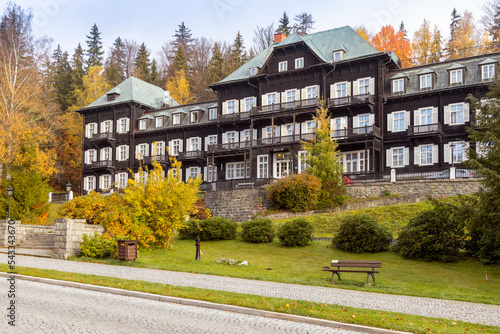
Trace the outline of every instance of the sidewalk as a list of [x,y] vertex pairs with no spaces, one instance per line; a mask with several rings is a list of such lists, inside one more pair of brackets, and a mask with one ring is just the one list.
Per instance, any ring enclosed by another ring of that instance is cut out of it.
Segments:
[[[16,256],[16,266],[56,270],[60,271],[145,281],[171,285],[192,287],[258,295],[316,302],[330,304],[335,304],[367,309],[379,310],[456,320],[488,325],[500,326],[500,305],[493,305],[418,297],[384,294],[324,287],[320,287],[262,281],[207,275],[130,267],[114,266],[110,265],[69,261],[25,256]],[[7,263],[7,256],[0,256],[0,263]]]

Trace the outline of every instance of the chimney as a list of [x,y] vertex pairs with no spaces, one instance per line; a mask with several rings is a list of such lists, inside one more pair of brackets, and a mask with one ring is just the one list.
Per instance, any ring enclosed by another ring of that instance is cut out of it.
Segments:
[[274,34],[274,44],[282,42],[283,40],[287,38],[287,36],[282,33],[278,33]]

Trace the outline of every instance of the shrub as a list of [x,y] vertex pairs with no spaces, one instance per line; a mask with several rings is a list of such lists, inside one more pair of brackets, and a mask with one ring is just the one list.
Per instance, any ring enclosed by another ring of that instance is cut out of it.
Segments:
[[269,199],[274,206],[279,209],[287,209],[296,212],[311,210],[315,208],[317,204],[321,185],[319,181],[315,176],[304,173],[290,175],[270,185],[267,191]]
[[114,239],[108,239],[102,236],[103,235],[96,234],[90,238],[89,238],[87,234],[83,234],[83,242],[80,248],[82,255],[93,258],[104,258],[108,257],[115,256],[117,248],[117,241]]
[[333,247],[345,251],[358,253],[369,252],[373,253],[388,250],[393,237],[387,230],[387,229],[377,224],[377,222],[374,217],[366,214],[360,214],[358,215],[350,215],[343,218],[338,231],[335,235],[332,241]]
[[277,234],[280,241],[282,245],[288,247],[305,246],[310,244],[313,240],[313,227],[306,219],[302,218],[297,218],[290,221],[285,222],[279,229]]
[[257,218],[252,220],[245,222],[241,224],[242,229],[241,233],[241,237],[245,242],[258,243],[266,243],[270,242],[274,239],[275,235],[275,231],[271,220],[264,218]]
[[456,222],[452,217],[450,209],[443,205],[439,205],[429,210],[423,211],[414,216],[403,229],[399,235],[398,242],[395,249],[403,258],[422,259],[429,261],[454,262],[458,260],[460,245],[464,237],[464,232],[463,225]]
[[182,239],[195,239],[199,236],[201,241],[218,240],[232,240],[236,238],[237,232],[237,223],[229,219],[221,217],[212,217],[198,221],[192,220],[188,221],[188,224],[179,230],[179,237]]

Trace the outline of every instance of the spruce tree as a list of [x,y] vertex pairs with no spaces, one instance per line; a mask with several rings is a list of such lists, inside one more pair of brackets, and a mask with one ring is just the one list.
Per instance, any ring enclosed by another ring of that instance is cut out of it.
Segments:
[[126,68],[126,58],[125,45],[119,36],[114,42],[111,50],[110,55],[107,60],[105,67],[107,80],[110,85],[114,87],[120,83],[125,79]]
[[87,58],[87,71],[90,67],[103,66],[103,54],[104,54],[101,35],[95,22],[91,29],[90,35],[86,35],[87,39],[86,43],[88,48],[86,52]]
[[289,17],[288,16],[285,11],[283,14],[283,16],[279,21],[280,24],[276,31],[276,33],[282,33],[286,36],[288,36],[292,33],[293,29],[290,25]]
[[220,50],[218,43],[216,42],[212,50],[212,56],[209,63],[209,84],[220,81],[225,77],[224,64],[224,58]]
[[54,90],[54,95],[55,100],[59,105],[62,111],[66,111],[74,102],[72,98],[72,70],[69,63],[68,57],[69,57],[68,53],[62,51],[60,45],[58,45],[52,56],[52,62],[50,68],[52,83]]
[[142,80],[148,81],[150,77],[150,69],[151,63],[149,57],[150,53],[145,44],[146,43],[142,43],[139,48],[137,54],[135,61],[135,68],[134,73],[136,77]]
[[239,30],[238,32],[231,49],[231,53],[233,65],[233,70],[235,70],[244,64],[248,59],[247,52],[246,54],[243,38]]
[[178,72],[182,70],[186,73],[188,73],[188,63],[183,44],[179,44],[172,64],[172,71],[174,72]]
[[176,38],[175,39],[172,43],[176,49],[177,48],[181,45],[183,46],[185,50],[189,49],[193,41],[191,30],[185,26],[184,22],[182,22],[178,27],[180,28],[174,32],[176,33],[172,36]]
[[78,89],[83,89],[83,78],[85,75],[85,71],[84,66],[85,62],[84,55],[84,51],[79,43],[75,50],[72,59],[71,63],[73,71],[72,86],[73,90]]

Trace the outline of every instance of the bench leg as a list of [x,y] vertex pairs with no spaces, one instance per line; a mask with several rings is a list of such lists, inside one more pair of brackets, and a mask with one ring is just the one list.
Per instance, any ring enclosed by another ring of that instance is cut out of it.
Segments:
[[340,275],[340,273],[338,272],[332,272],[332,278],[331,282],[333,283],[334,281],[334,279],[335,273],[338,277],[339,281],[341,280]]
[[366,285],[369,285],[369,279],[371,275],[373,282],[374,284],[375,282],[375,277],[374,273],[367,273],[367,280]]

